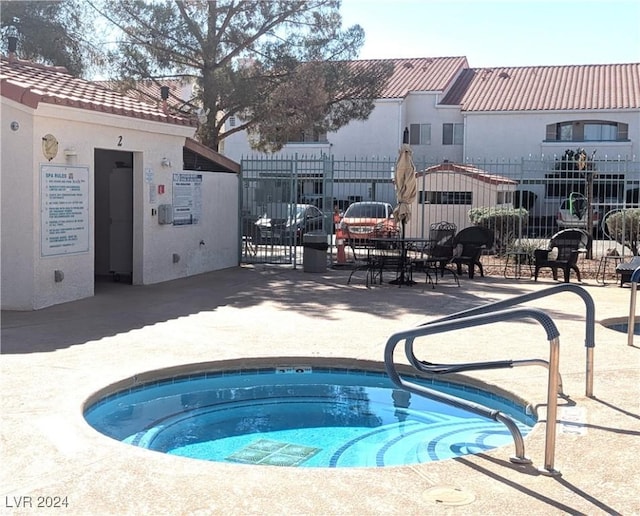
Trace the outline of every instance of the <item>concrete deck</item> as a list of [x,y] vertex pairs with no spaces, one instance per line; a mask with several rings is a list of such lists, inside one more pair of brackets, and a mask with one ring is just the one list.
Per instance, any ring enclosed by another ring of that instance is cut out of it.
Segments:
[[[279,267],[242,267],[157,285],[139,287],[113,283],[97,284],[95,297],[34,312],[2,312],[1,511],[5,514],[33,514],[38,501],[63,496],[68,503],[55,514],[195,514],[330,514],[343,515],[406,514],[640,514],[640,336],[630,348],[625,334],[596,325],[594,398],[585,397],[584,302],[573,293],[564,293],[526,304],[550,313],[560,330],[560,367],[567,399],[560,398],[555,464],[562,477],[545,477],[536,470],[544,464],[545,425],[542,421],[524,441],[533,466],[511,465],[512,445],[487,453],[418,465],[372,469],[328,469],[264,467],[205,462],[165,455],[113,441],[90,428],[82,417],[82,406],[92,394],[110,384],[149,370],[201,362],[271,357],[275,366],[286,357],[325,357],[382,361],[385,342],[391,333],[466,308],[549,287],[554,281],[505,280],[501,277],[462,279],[460,289],[446,278],[434,291],[421,285],[400,288],[386,284],[366,289],[362,277],[347,287],[348,270],[331,270],[317,275]],[[543,328],[528,319],[458,331],[424,347],[430,360],[449,362],[498,359],[548,358],[549,348]],[[539,407],[541,420],[545,414],[547,372],[541,367],[526,367],[466,374],[474,378],[503,388]],[[631,289],[587,280],[583,285],[595,300],[597,321],[627,316]],[[463,505],[450,505],[455,496]],[[442,495],[430,496],[441,487]]]

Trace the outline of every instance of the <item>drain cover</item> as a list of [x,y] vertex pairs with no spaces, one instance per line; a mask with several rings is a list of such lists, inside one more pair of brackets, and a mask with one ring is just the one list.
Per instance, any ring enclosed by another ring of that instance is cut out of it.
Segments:
[[426,501],[442,505],[453,506],[457,506],[466,505],[474,502],[476,498],[474,494],[457,488],[445,486],[437,486],[427,490],[423,493],[423,497]]

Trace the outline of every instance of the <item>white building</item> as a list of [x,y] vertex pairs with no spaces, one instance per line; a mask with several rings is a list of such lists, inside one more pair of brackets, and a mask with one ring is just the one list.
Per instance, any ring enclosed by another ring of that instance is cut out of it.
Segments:
[[238,188],[239,165],[190,139],[196,130],[191,120],[166,113],[161,103],[147,104],[69,75],[65,70],[2,57],[0,74],[2,139],[1,177],[2,181],[2,236],[1,251],[2,309],[29,310],[92,296],[96,282],[105,279],[145,285],[234,266],[239,263]]
[[517,185],[516,181],[496,174],[492,174],[473,166],[453,163],[442,163],[417,173],[417,195],[412,207],[412,214],[406,229],[408,236],[420,236],[429,234],[429,225],[435,222],[444,221],[455,224],[458,231],[471,225],[467,214],[470,209],[490,206],[497,208],[513,208],[513,196]]
[[[381,98],[375,102],[375,108],[367,121],[353,121],[338,131],[327,135],[325,141],[309,142],[291,142],[279,154],[332,154],[336,159],[358,157],[368,158],[395,157],[402,141],[404,128],[408,128],[414,157],[435,163],[450,161],[519,159],[524,157],[561,156],[566,149],[585,148],[589,155],[595,150],[597,157],[637,159],[640,154],[640,63],[620,64],[492,68],[470,68],[465,57],[394,59],[395,70]],[[225,139],[223,153],[236,161],[255,153],[250,149],[245,132],[239,132]]]

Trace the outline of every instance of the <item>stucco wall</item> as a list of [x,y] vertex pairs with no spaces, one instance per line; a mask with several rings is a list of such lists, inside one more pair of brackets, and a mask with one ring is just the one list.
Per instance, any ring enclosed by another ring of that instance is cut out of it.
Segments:
[[[95,198],[103,193],[95,189],[95,162],[96,148],[131,153],[133,160],[133,189],[134,197],[133,218],[133,284],[152,283],[238,265],[237,180],[236,174],[203,173],[203,215],[201,224],[190,227],[177,227],[159,224],[155,210],[161,204],[172,202],[172,173],[182,171],[182,153],[185,137],[193,135],[193,128],[159,123],[65,107],[41,104],[34,111],[2,97],[2,123],[6,128],[14,118],[21,124],[18,132],[2,131],[2,308],[22,310],[35,309],[94,295],[94,248]],[[42,257],[40,247],[40,168],[43,163],[87,166],[89,170],[89,251],[71,255]],[[41,151],[41,138],[49,132],[59,140],[59,153],[51,162],[47,162]],[[55,270],[63,271],[64,281],[54,282]],[[73,149],[77,157],[66,160],[64,150]],[[174,251],[181,255],[180,261],[174,265],[172,258]],[[162,166],[163,157],[171,162],[170,166]],[[164,185],[164,193],[158,193],[157,185]]]
[[[35,169],[33,152],[31,152],[33,136],[33,120],[31,110],[16,104],[8,105],[3,103],[1,111],[2,136],[1,169],[1,279],[0,292],[3,308],[28,309],[34,305],[34,271],[36,254],[40,250],[34,248],[33,233],[35,212],[33,208],[37,191],[37,176],[31,172]],[[17,131],[9,128],[12,122],[18,123]]]
[[[563,155],[566,149],[585,148],[588,154],[597,149],[596,159],[614,159],[619,156],[631,159],[639,154],[640,125],[638,121],[638,112],[633,113],[627,112],[605,113],[587,112],[563,112],[550,114],[516,113],[494,114],[472,113],[466,114],[466,135],[465,156],[475,159],[519,159],[531,156],[536,158],[542,155],[550,157]],[[595,120],[628,123],[630,142],[545,142],[546,125],[570,120]]]

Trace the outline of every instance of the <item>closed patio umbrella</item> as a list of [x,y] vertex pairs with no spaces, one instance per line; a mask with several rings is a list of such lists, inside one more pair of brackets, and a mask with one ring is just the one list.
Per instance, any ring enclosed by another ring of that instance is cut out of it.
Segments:
[[[404,243],[406,228],[406,223],[411,219],[411,208],[417,194],[417,187],[416,170],[412,158],[412,152],[410,146],[405,143],[401,147],[395,169],[395,175],[394,175],[396,191],[397,204],[394,210],[394,215],[395,219],[400,221],[402,230],[401,234],[403,242],[403,260],[406,260],[406,250]],[[404,269],[401,275],[396,281],[399,283],[408,283],[408,279],[404,277]]]
[[397,204],[394,210],[394,217],[401,222],[402,228],[402,238],[405,237],[406,222],[410,221],[411,215],[411,207],[417,195],[417,189],[416,170],[412,158],[412,152],[409,144],[403,144],[399,152],[399,156],[395,168],[395,181]]

